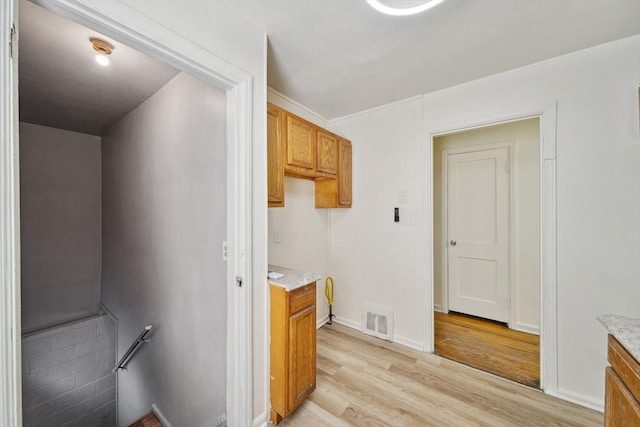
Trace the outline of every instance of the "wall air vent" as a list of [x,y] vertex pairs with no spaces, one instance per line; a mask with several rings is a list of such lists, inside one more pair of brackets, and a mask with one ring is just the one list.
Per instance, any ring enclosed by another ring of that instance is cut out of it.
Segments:
[[362,319],[362,332],[385,340],[392,341],[393,339],[393,310],[390,308],[367,303],[363,304]]

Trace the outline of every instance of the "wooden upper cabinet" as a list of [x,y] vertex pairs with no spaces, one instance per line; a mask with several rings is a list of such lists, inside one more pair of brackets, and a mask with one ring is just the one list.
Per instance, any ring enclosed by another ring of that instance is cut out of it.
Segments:
[[345,139],[338,137],[338,167],[335,179],[316,180],[315,187],[315,208],[350,208],[352,204],[352,149],[351,142]]
[[338,161],[338,137],[335,135],[318,128],[317,133],[317,171],[322,174],[327,174],[331,176],[335,176],[337,171]]
[[351,142],[311,123],[268,102],[267,107],[267,150],[268,172],[268,207],[284,207],[284,176],[311,180],[315,181],[315,196],[316,208],[350,208],[352,204],[352,151]]
[[287,114],[286,121],[286,158],[285,171],[291,172],[295,176],[296,174],[313,178],[315,176],[316,160],[316,131],[314,126],[310,123],[293,115]]
[[339,161],[339,172],[337,177],[338,185],[338,207],[351,207],[352,203],[352,147],[350,141],[340,138],[339,141],[339,153],[338,157]]
[[268,207],[284,207],[284,156],[285,134],[284,130],[285,120],[285,112],[271,104],[267,104],[267,139],[268,203]]

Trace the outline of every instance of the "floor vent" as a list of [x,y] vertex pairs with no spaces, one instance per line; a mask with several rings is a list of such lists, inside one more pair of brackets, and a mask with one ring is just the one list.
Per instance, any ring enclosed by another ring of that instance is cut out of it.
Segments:
[[393,310],[387,307],[383,307],[371,304],[363,304],[362,325],[362,332],[385,340],[392,341],[393,339],[393,327],[394,323],[393,318]]

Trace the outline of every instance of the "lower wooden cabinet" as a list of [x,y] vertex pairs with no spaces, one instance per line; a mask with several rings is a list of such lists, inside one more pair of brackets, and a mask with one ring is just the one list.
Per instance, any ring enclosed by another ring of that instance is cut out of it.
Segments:
[[627,351],[613,336],[609,335],[608,359],[611,366],[606,368],[605,377],[605,426],[640,426],[640,363],[631,356]]
[[271,405],[270,418],[272,423],[277,424],[294,411],[316,388],[316,284],[314,282],[289,292],[280,286],[270,285],[271,306],[270,311],[271,326],[270,355],[271,364],[270,375],[270,383]]

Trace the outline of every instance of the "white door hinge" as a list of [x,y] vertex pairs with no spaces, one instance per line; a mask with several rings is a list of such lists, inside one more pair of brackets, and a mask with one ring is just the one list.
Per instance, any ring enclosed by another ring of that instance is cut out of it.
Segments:
[[12,59],[13,57],[13,45],[16,32],[15,27],[15,23],[11,26],[10,30],[9,39],[9,54]]
[[508,160],[506,162],[506,172],[509,173],[511,172],[511,162],[512,161]]
[[228,259],[228,245],[226,241],[223,241],[222,244],[222,257],[223,261],[227,261]]

